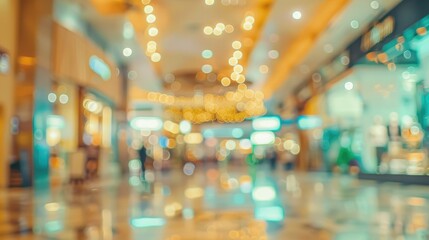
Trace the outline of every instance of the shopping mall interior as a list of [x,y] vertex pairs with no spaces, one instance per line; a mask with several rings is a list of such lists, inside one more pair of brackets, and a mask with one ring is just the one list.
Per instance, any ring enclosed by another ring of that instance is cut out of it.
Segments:
[[374,239],[411,240],[429,240],[429,0],[0,0],[0,164],[0,239],[103,240],[149,239],[154,240],[247,240],[309,239],[360,240]]

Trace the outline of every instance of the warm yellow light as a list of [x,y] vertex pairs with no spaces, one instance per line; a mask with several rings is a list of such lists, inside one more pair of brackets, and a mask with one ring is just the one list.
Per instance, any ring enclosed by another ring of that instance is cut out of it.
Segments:
[[157,49],[157,43],[154,41],[149,41],[147,44],[147,52],[152,53],[154,53]]
[[241,59],[243,55],[241,51],[237,50],[238,51],[234,51],[233,56],[233,57],[237,59]]
[[216,28],[213,30],[213,34],[216,36],[220,36],[222,33],[222,31],[220,29]]
[[248,98],[253,98],[254,96],[254,91],[250,89],[249,89],[245,91],[245,97]]
[[246,21],[243,25],[243,29],[247,31],[251,30],[253,27],[253,25],[251,23],[247,22]]
[[228,87],[231,83],[231,80],[229,78],[225,77],[221,79],[221,84],[226,87],[227,85]]
[[234,66],[238,64],[238,59],[234,57],[231,57],[229,60],[229,65]]
[[233,74],[232,72],[230,76],[233,81],[237,81],[237,79],[238,79],[240,74],[236,72],[233,72]]
[[158,29],[155,27],[151,27],[150,29],[149,27],[148,34],[153,37],[158,35]]
[[151,0],[141,0],[142,4],[145,5],[150,4]]
[[58,144],[61,140],[61,131],[57,128],[48,128],[47,130],[46,137],[46,141],[48,146],[52,147]]
[[211,35],[213,32],[213,28],[209,26],[205,26],[207,27],[204,27],[204,33],[207,35]]
[[184,141],[188,144],[198,144],[202,142],[203,141],[203,137],[202,134],[198,133],[190,133],[184,136]]
[[260,91],[256,91],[255,94],[255,98],[259,100],[263,100],[264,98],[264,94]]
[[237,50],[241,48],[242,46],[241,42],[239,41],[235,41],[232,43],[232,47]]
[[112,133],[112,111],[110,107],[107,106],[103,108],[102,113],[102,146],[105,147],[111,147]]
[[245,81],[246,80],[244,75],[240,74],[239,74],[237,79],[236,82],[239,83],[244,83]]
[[146,21],[149,23],[154,23],[156,20],[156,16],[154,14],[150,14],[146,17]]
[[266,65],[261,65],[259,68],[259,72],[263,74],[267,74],[269,71],[269,67]]
[[210,6],[214,4],[215,1],[213,0],[205,0],[205,4]]
[[224,31],[226,26],[224,25],[226,24],[221,23],[217,23],[215,28],[219,29],[220,31]]
[[235,65],[234,68],[234,72],[241,73],[243,72],[243,67],[240,65]]
[[165,130],[174,134],[178,134],[179,132],[179,124],[175,123],[171,121],[166,121],[164,124],[164,128]]
[[192,199],[199,198],[204,196],[204,189],[200,188],[187,188],[185,191],[185,196],[190,199]]
[[253,16],[248,16],[245,18],[245,22],[247,22],[251,24],[253,24],[255,20]]
[[238,89],[238,90],[243,91],[247,90],[247,86],[244,84],[239,84]]
[[225,31],[225,32],[230,33],[232,33],[234,31],[234,27],[232,25],[228,24],[227,26],[226,24]]
[[158,53],[153,53],[151,57],[151,61],[155,62],[159,62],[161,59],[161,55]]

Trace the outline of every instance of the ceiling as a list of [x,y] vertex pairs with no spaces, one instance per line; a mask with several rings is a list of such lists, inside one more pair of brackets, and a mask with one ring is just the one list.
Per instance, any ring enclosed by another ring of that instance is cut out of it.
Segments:
[[[280,85],[274,85],[273,92],[266,95],[275,97],[273,103],[281,102],[304,81],[311,78],[311,74],[323,64],[329,61],[345,49],[347,45],[365,31],[370,22],[397,4],[401,0],[379,0],[379,9],[370,8],[371,0],[215,0],[213,5],[206,5],[204,0],[90,0],[57,0],[57,2],[77,3],[81,17],[103,38],[109,42],[109,52],[119,61],[128,65],[130,89],[138,91],[156,91],[178,96],[189,96],[198,93],[208,93],[221,94],[236,88],[237,84],[233,80],[228,87],[221,84],[221,78],[230,77],[233,68],[228,63],[235,50],[232,46],[233,41],[240,41],[242,56],[238,63],[243,66],[248,88],[263,89],[275,76],[281,80]],[[294,47],[305,33],[311,34],[311,46],[294,62],[286,59],[295,51]],[[220,36],[204,34],[204,28],[208,26],[215,27],[218,22],[232,26],[234,30],[228,34],[225,30]],[[336,14],[327,18],[329,25],[319,27],[320,34],[313,33],[309,28],[318,23],[317,17],[325,10]],[[149,40],[157,43],[156,51],[161,57],[159,61],[151,61],[151,53],[146,52]],[[157,20],[151,24],[146,23],[144,8],[149,2],[154,8],[153,13]],[[246,16],[251,16],[255,19],[252,30],[244,30],[242,26]],[[203,74],[201,69],[206,63],[212,67],[211,73]],[[131,47],[133,54],[127,58],[123,54],[123,48]],[[159,30],[157,36],[150,36],[148,31],[153,26]],[[213,56],[207,59],[202,56],[203,50],[210,50]],[[294,19],[292,15],[294,11],[301,11],[302,19]],[[339,2],[339,6],[335,11],[329,8],[329,3]],[[356,29],[349,27],[352,20],[358,21],[360,26]],[[145,101],[137,95],[132,96],[131,101]],[[283,63],[287,60],[290,69],[285,71]],[[133,34],[125,34],[131,23]]]

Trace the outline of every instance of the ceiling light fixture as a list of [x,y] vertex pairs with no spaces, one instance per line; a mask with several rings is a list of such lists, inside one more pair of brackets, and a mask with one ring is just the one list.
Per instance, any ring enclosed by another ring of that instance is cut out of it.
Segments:
[[352,90],[354,86],[352,82],[346,82],[344,86],[346,90],[350,91],[351,90]]
[[241,42],[239,41],[235,41],[232,43],[232,47],[237,50],[241,48],[242,46]]
[[132,49],[127,47],[128,48],[124,48],[123,51],[123,55],[126,57],[128,57],[132,55]]
[[215,2],[214,0],[205,0],[205,4],[209,6],[213,5]]
[[146,17],[146,21],[149,23],[154,23],[156,20],[156,16],[152,14],[150,14]]
[[301,11],[295,11],[292,13],[292,17],[296,20],[300,20],[302,18],[302,14]]
[[357,20],[353,20],[350,22],[350,26],[354,29],[358,29],[360,25],[358,21]]
[[213,32],[213,28],[209,26],[204,27],[204,30],[203,30],[206,35],[211,35]]
[[208,59],[212,58],[213,54],[214,53],[210,50],[203,50],[202,53],[202,57],[206,59]]
[[155,53],[151,55],[151,61],[155,62],[159,62],[161,59],[161,55],[159,53]]
[[154,9],[153,6],[149,5],[148,5],[144,7],[144,12],[147,14],[151,14],[152,13]]
[[153,37],[158,35],[158,29],[156,27],[152,27],[148,30],[148,34]]
[[377,1],[372,1],[370,4],[371,8],[375,10],[379,8],[380,6],[379,2]]
[[202,72],[207,74],[211,72],[212,72],[213,69],[211,65],[207,64],[206,64],[202,66]]
[[279,52],[276,50],[270,50],[268,53],[269,58],[273,59],[277,59],[279,56]]

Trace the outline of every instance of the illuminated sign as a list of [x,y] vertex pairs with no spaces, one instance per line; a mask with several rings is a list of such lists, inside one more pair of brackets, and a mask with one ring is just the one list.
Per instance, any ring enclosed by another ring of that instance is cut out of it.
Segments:
[[266,132],[255,132],[251,134],[251,139],[250,137],[251,142],[255,145],[266,145],[273,144],[275,140],[275,134],[272,132],[268,132],[268,131]]
[[141,218],[135,218],[131,220],[131,225],[134,227],[138,228],[153,227],[160,227],[166,224],[166,220],[162,218],[150,217],[145,217]]
[[395,25],[395,20],[391,15],[381,22],[377,24],[368,32],[363,36],[361,44],[361,49],[364,53],[368,51],[374,46],[380,42],[388,36],[393,33]]
[[322,126],[322,120],[320,117],[314,116],[300,116],[298,119],[298,125],[299,129],[304,130],[305,130],[316,128]]
[[89,63],[90,69],[104,80],[109,80],[111,77],[111,72],[109,66],[100,58],[96,56],[91,56],[89,60]]
[[263,117],[257,118],[252,121],[252,126],[254,130],[261,131],[276,131],[280,130],[281,126],[281,121],[279,117],[275,116],[270,116],[268,117]]
[[152,131],[156,131],[160,130],[163,126],[163,123],[161,119],[157,117],[135,117],[135,118],[131,120],[130,125],[133,129],[138,130]]

